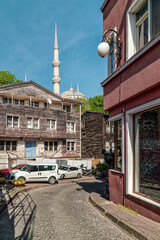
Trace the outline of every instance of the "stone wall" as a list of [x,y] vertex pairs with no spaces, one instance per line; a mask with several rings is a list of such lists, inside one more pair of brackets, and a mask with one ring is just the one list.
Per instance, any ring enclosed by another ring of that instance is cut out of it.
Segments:
[[107,115],[103,113],[93,112],[87,112],[82,115],[82,158],[83,158],[104,159],[104,155],[106,150],[105,143],[106,145],[106,141],[114,141],[114,134],[109,132],[107,134],[106,129],[106,121],[108,117]]

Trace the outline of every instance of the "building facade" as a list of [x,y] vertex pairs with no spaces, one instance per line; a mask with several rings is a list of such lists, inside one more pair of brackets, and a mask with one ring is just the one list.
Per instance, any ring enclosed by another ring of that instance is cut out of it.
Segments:
[[0,154],[1,164],[6,163],[10,160],[12,163],[16,163],[18,159],[24,160],[28,159],[33,160],[37,158],[54,158],[58,159],[65,158],[80,158],[80,114],[76,112],[76,106],[79,105],[79,101],[70,100],[66,100],[54,93],[32,81],[29,82],[17,83],[9,85],[1,86],[0,87]]
[[[115,31],[109,31],[106,36],[110,45],[110,49],[108,57],[108,71],[109,75],[101,84],[104,91],[104,110],[109,111],[109,121],[114,123],[115,133],[115,160],[114,169],[109,171],[109,184],[110,198],[113,202],[121,204],[131,208],[148,217],[156,221],[160,221],[160,82],[159,78],[160,74],[160,1],[148,0],[122,0],[116,1],[106,0],[103,4],[101,10],[103,14],[103,32],[109,29]],[[117,41],[119,40],[119,46],[122,46],[120,58],[118,46]]]
[[95,159],[104,160],[108,163],[109,167],[112,167],[113,162],[114,148],[114,130],[112,126],[110,124],[108,120],[108,115],[104,113],[98,112],[87,112],[82,115],[81,132],[82,137],[81,138],[81,145],[82,149],[81,154],[82,154],[82,158],[90,158]]

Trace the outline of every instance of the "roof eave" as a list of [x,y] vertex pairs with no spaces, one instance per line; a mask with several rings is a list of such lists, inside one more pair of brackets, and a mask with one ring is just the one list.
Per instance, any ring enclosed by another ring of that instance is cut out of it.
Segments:
[[103,3],[101,8],[100,9],[102,13],[103,11],[103,10],[108,1],[109,0],[105,0],[104,3]]

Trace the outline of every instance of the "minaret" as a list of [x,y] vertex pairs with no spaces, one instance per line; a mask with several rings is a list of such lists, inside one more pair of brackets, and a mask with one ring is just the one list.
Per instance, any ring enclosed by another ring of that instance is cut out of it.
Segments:
[[79,82],[77,82],[77,92],[79,92]]
[[27,73],[25,71],[25,82],[27,82]]
[[52,79],[53,85],[53,89],[54,93],[59,95],[60,93],[60,86],[61,78],[59,76],[59,69],[60,65],[59,56],[58,41],[57,36],[57,25],[55,22],[55,35],[54,50],[54,59],[52,63],[54,70],[53,78]]

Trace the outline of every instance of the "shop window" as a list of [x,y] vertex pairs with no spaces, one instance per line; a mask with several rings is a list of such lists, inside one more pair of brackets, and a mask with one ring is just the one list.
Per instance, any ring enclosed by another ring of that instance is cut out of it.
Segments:
[[19,126],[19,117],[11,116],[7,116],[7,127],[9,127],[18,128]]
[[115,150],[115,169],[120,170],[118,171],[122,171],[122,121],[120,120],[118,120],[114,122],[115,136],[115,146],[114,144]]
[[159,192],[160,186],[160,107],[146,111],[145,112],[139,113],[134,115],[134,192],[141,194],[146,195],[152,198],[160,201],[160,190]]
[[75,142],[67,142],[67,151],[75,151]]

